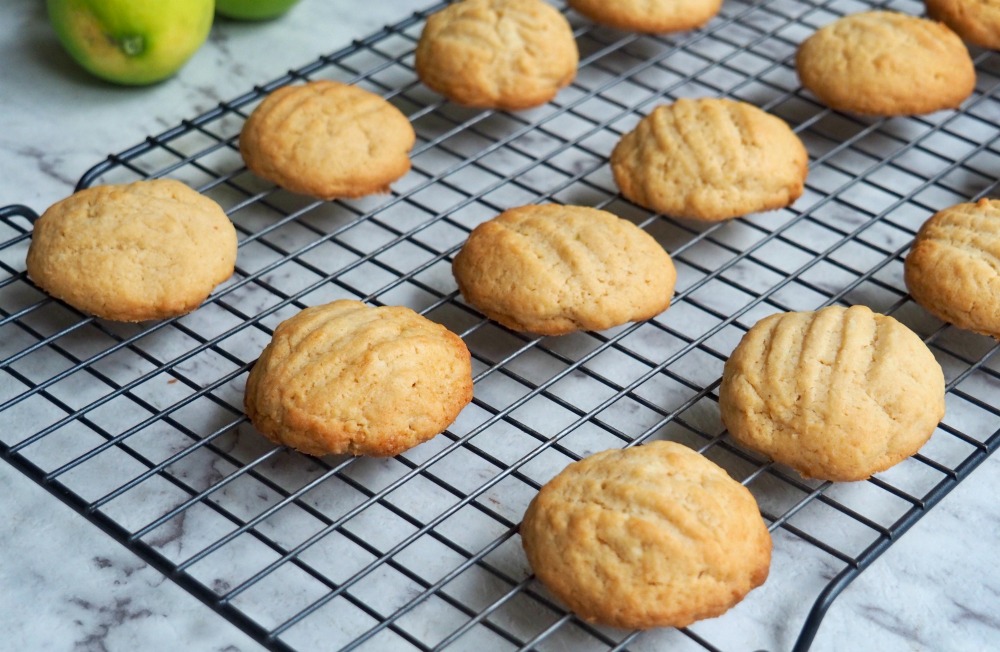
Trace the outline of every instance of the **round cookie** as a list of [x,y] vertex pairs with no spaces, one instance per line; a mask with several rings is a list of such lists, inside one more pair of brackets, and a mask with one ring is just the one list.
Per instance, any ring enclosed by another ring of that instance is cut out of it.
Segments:
[[719,12],[722,2],[717,0],[569,0],[569,6],[590,20],[624,30],[652,33],[661,33],[694,29],[706,23]]
[[475,228],[453,262],[453,272],[463,297],[483,313],[511,329],[546,335],[559,335],[579,330],[602,330],[628,322],[651,318],[669,307],[677,274],[670,256],[646,231],[605,211],[578,206],[534,205],[511,209]]
[[393,456],[435,436],[449,426],[472,397],[471,356],[462,339],[444,327],[404,307],[369,307],[359,301],[339,300],[329,304],[308,308],[280,324],[248,376],[244,400],[246,412],[254,426],[270,440],[312,455],[340,454]]
[[944,23],[965,40],[985,48],[1000,49],[1000,3],[996,0],[925,0],[926,9],[929,17]]
[[415,69],[424,84],[457,103],[471,107],[516,110],[537,106],[550,100],[575,78],[579,57],[575,40],[568,22],[562,14],[542,0],[462,0],[443,9],[428,18],[416,48]]
[[871,11],[844,17],[820,29],[801,44],[796,54],[796,68],[801,84],[832,109],[857,113],[885,116],[922,114],[957,107],[972,93],[975,83],[975,70],[966,47],[955,33],[940,23],[895,12]]
[[409,152],[415,143],[415,133],[407,117],[382,97],[354,86],[327,80],[321,80],[299,85],[281,87],[270,94],[257,106],[245,123],[239,139],[240,151],[248,168],[257,175],[291,191],[323,199],[354,198],[370,194],[388,192],[390,184],[410,170]]
[[82,311],[109,320],[135,322],[172,317],[192,311],[203,302],[215,286],[232,276],[237,255],[237,234],[231,222],[219,204],[176,180],[158,179],[119,185],[102,185],[82,190],[51,206],[35,223],[27,258],[27,271],[32,280],[48,293]]
[[923,224],[905,261],[905,282],[910,293],[917,302],[935,316],[959,327],[1000,339],[1000,200],[981,199],[978,203],[963,203],[938,212]]
[[520,530],[524,551],[538,579],[580,617],[591,622],[628,629],[686,626],[697,620],[717,616],[728,610],[768,578],[772,542],[752,494],[713,462],[681,444],[660,441],[629,449],[604,451],[570,465],[543,486],[526,511]]
[[744,102],[721,99],[681,99],[671,105],[661,105],[640,121],[634,130],[624,135],[611,153],[611,165],[614,177],[623,195],[641,206],[676,217],[708,221],[720,221],[751,213],[787,207],[802,194],[808,169],[808,154],[802,142],[784,121]]
[[913,332],[891,317],[875,313],[864,306],[843,307],[832,306],[813,312],[778,313],[761,320],[747,332],[725,365],[718,397],[722,419],[735,440],[799,471],[803,476],[836,481],[860,481],[911,456],[926,442],[945,413],[944,374],[929,349]]

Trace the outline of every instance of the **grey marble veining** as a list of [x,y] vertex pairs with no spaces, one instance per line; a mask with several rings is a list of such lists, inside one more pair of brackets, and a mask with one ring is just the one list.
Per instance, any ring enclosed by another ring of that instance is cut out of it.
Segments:
[[80,650],[84,651],[197,649],[218,652],[249,652],[262,649],[257,643],[210,611],[196,599],[108,537],[6,464],[0,465],[0,491],[3,495],[3,526],[0,530],[0,546],[5,552],[5,561],[0,566],[0,584],[3,588],[0,618],[5,633],[2,648],[12,650]]
[[[429,4],[424,0],[373,3],[360,12],[351,4],[306,0],[279,21],[255,24],[218,20],[208,41],[177,76],[157,86],[137,89],[119,88],[87,76],[60,48],[45,15],[44,3],[21,0],[6,3],[0,30],[0,125],[0,204],[23,203],[39,211],[70,193],[83,172],[109,155],[250,90],[254,84],[266,82]],[[105,651],[190,649],[233,652],[262,649],[254,641],[3,462],[0,466],[0,544],[6,559],[0,567],[0,626],[4,631],[3,649]],[[78,375],[63,382],[58,395],[86,404],[95,386]],[[178,433],[162,432],[149,443],[164,457],[188,444]],[[152,533],[151,544],[168,551],[185,524],[170,523]],[[164,377],[156,391],[146,394],[151,400],[169,403],[177,399],[163,389],[178,389]],[[8,414],[3,429],[4,442],[16,442],[19,418]],[[129,370],[128,356],[120,356],[108,370],[118,375],[149,370]],[[19,424],[28,428],[47,416],[38,413]],[[40,380],[58,368],[34,367]],[[258,56],[264,43],[269,56]],[[195,473],[214,472],[209,465]],[[2,346],[18,346],[8,339]],[[259,350],[259,341],[248,346]]]
[[[561,450],[546,449],[509,474],[486,458],[511,465],[532,452],[539,442],[475,405],[466,409],[449,431],[485,454],[476,456],[441,436],[395,459],[314,462],[268,445],[241,417],[243,369],[268,340],[269,330],[297,309],[288,305],[238,333],[234,311],[256,316],[278,300],[255,282],[220,288],[228,309],[211,304],[163,328],[91,323],[58,340],[59,353],[44,349],[13,365],[18,373],[38,383],[101,351],[114,334],[132,344],[65,378],[6,413],[0,439],[15,445],[28,433],[51,427],[54,432],[22,449],[24,456],[48,472],[72,465],[59,479],[160,554],[264,627],[274,628],[344,584],[311,618],[289,628],[281,640],[305,650],[347,642],[376,624],[367,610],[412,609],[368,643],[368,649],[412,649],[402,635],[433,643],[464,625],[470,612],[491,608],[489,623],[473,626],[456,649],[507,649],[497,626],[527,640],[559,617],[497,578],[527,576],[526,563],[510,527],[517,523],[534,490],[570,461]],[[176,78],[148,89],[122,89],[91,80],[60,52],[38,2],[16,0],[0,28],[0,92],[0,200],[41,209],[67,194],[82,173],[103,158],[425,6],[426,0],[365,4],[306,0],[279,22],[249,25],[220,20],[206,45]],[[17,649],[257,649],[255,643],[5,464],[0,469],[0,544],[8,560],[0,569],[0,619]],[[1000,571],[992,561],[1000,524],[994,497],[1000,465],[992,459],[924,519],[835,601],[813,649],[984,650],[1000,645]],[[413,157],[420,170],[400,181],[398,190],[416,188],[435,173],[468,192],[484,192],[483,201],[449,217],[468,227],[490,217],[488,209],[546,197],[586,203],[614,186],[601,156],[614,142],[604,129],[571,156],[552,135],[527,131],[481,161],[488,170],[517,175],[519,183],[495,188],[496,176],[472,166],[455,171],[456,156],[476,156],[486,140],[523,129],[514,119],[447,106],[418,125],[426,139],[445,133],[458,121],[471,125],[451,155],[432,148]],[[308,305],[348,294],[330,283],[311,290],[320,276],[357,259],[356,249],[394,242],[394,232],[338,207],[320,207],[241,174],[233,182],[272,193],[267,199],[285,210],[310,209],[299,223],[257,203],[231,214],[243,234],[270,232],[240,248],[242,271]],[[632,354],[606,351],[535,396],[509,375],[486,374],[476,386],[476,396],[487,405],[523,404],[513,415],[524,428],[559,434],[562,449],[581,456],[622,443],[562,404],[596,410],[611,393],[607,383],[626,384],[685,345],[649,324],[609,330]],[[728,616],[692,627],[725,649],[789,650],[817,592],[843,565],[779,529],[771,579]],[[691,384],[710,387],[742,330],[729,326],[694,351],[595,417],[630,435],[674,438],[698,447],[693,431],[721,434],[717,410],[704,400],[684,413],[685,424],[664,424],[650,403],[672,411],[695,399]],[[761,292],[781,274],[745,259],[725,272],[727,285],[704,274],[733,257],[718,242],[739,250],[758,245],[763,233],[744,224],[681,229],[657,221],[650,229],[667,247],[699,265],[679,264],[679,291],[726,315],[743,304],[733,285]],[[477,348],[476,374],[513,355],[507,369],[538,384],[600,345],[593,335],[575,334],[520,353],[526,342],[446,305],[433,314]],[[428,251],[400,242],[376,265],[366,262],[348,276],[355,288],[386,300],[426,308],[435,298],[409,283],[383,293],[396,277],[385,268],[412,268],[428,261]],[[892,224],[869,226],[854,211],[819,207],[816,213],[860,237],[831,257],[848,269],[866,269],[878,250],[904,247],[909,235]],[[791,525],[856,553],[871,541],[871,532],[817,502],[791,516]],[[431,183],[411,204],[390,206],[378,219],[404,233],[455,203],[455,192]],[[909,507],[864,483],[831,487],[827,494],[878,523],[889,524]],[[792,284],[738,319],[745,327],[776,308],[809,309],[825,297],[803,284]],[[764,510],[779,515],[801,497],[765,475],[753,485]],[[692,337],[716,324],[705,312],[681,301],[663,322]],[[630,646],[636,650],[701,649],[677,631],[647,631]],[[802,276],[814,287],[835,294],[853,275],[825,262]],[[809,257],[774,240],[760,250],[784,274],[809,264]],[[939,479],[914,462],[890,471],[893,481],[917,493]],[[791,224],[788,235],[821,251],[839,236],[816,223]],[[41,338],[76,318],[55,303],[29,318]],[[946,422],[953,427],[995,431],[980,413],[954,399]],[[462,242],[463,230],[438,224],[413,237],[445,250]],[[837,190],[847,174],[818,173],[799,206],[822,205],[821,189]],[[332,229],[343,235],[301,255],[301,263],[268,268],[279,250],[297,251]],[[460,551],[491,550],[426,601],[427,590],[463,561]],[[421,281],[445,294],[454,290],[447,264],[438,262],[421,274]],[[541,646],[549,650],[594,642],[575,624]],[[924,452],[946,464],[964,453],[939,432]],[[985,352],[981,339],[947,331],[941,337],[973,358]],[[708,454],[737,477],[745,477],[751,464],[716,447]],[[864,185],[846,198],[879,210],[887,205],[886,194]],[[864,283],[849,297],[886,309],[895,299]],[[574,138],[588,132],[578,119],[549,122],[548,132]],[[977,375],[964,382],[962,390],[987,402],[996,388]],[[901,311],[906,323],[928,337],[940,326],[920,313]],[[223,170],[238,169],[237,154],[225,148],[204,160]],[[85,422],[64,423],[53,401],[87,412]],[[1,352],[23,350],[35,336],[23,334],[0,342]],[[377,492],[408,476],[408,484],[354,515]],[[227,207],[244,196],[219,186],[209,192]],[[105,443],[107,434],[128,433],[129,455]],[[206,175],[188,166],[175,174],[195,186],[207,182]],[[359,212],[392,202],[379,196],[347,203]],[[781,226],[792,214],[780,211],[746,220]],[[919,225],[920,215],[899,210],[895,224]],[[211,141],[194,136],[176,146],[196,151]],[[838,165],[860,171],[870,162],[843,156]],[[915,137],[928,126],[903,123],[900,137]],[[641,222],[643,214],[617,201],[612,208]],[[584,103],[580,109],[599,121],[609,111]],[[131,433],[148,415],[160,410],[168,416]],[[532,166],[532,155],[560,161],[554,168]],[[474,504],[461,506],[454,493],[476,492]],[[565,171],[587,178],[588,186],[567,184]],[[887,282],[899,283],[898,264],[883,270]],[[635,102],[651,102],[652,91],[636,88]],[[287,564],[276,548],[303,551]],[[383,554],[390,559],[371,573],[365,569]],[[283,497],[306,486],[311,490],[292,501]],[[631,127],[634,116],[613,125],[618,132]],[[766,99],[766,88],[738,92]],[[22,390],[0,386],[0,400]],[[170,165],[153,154],[145,166]],[[114,385],[129,389],[104,401]],[[580,89],[566,89],[565,100],[579,98]],[[649,72],[648,84],[671,83]],[[829,144],[809,143],[814,157]],[[414,522],[436,524],[421,534]],[[544,119],[545,107],[524,114]],[[944,205],[953,194],[928,199]],[[262,567],[275,571],[255,582]],[[198,449],[176,460],[196,440]]]

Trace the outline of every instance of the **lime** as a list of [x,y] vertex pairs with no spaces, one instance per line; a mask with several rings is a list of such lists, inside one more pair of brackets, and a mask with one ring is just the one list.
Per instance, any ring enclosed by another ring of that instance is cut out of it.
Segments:
[[136,85],[149,84],[168,78],[180,69],[208,37],[214,14],[214,0],[47,0],[49,18],[63,46],[75,60],[94,75],[119,84]]
[[217,13],[228,18],[247,20],[262,20],[274,18],[286,12],[292,6],[299,0],[216,0],[216,9]]

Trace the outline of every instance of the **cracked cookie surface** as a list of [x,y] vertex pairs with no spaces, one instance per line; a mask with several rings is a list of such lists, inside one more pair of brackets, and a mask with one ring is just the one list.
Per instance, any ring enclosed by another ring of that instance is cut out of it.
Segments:
[[713,462],[681,444],[659,441],[632,448],[600,452],[570,465],[543,486],[526,511],[520,530],[524,551],[538,579],[580,617],[588,621],[621,628],[684,627],[699,619],[719,616],[768,578],[772,541],[752,494]]
[[305,309],[280,324],[249,375],[243,404],[252,423],[267,439],[312,455],[343,454],[379,456],[393,456],[435,436],[449,426],[472,397],[471,356],[463,340],[449,330],[405,307],[370,307],[358,301],[342,300]]
[[82,190],[51,206],[35,223],[27,258],[27,271],[32,280],[50,294],[87,313],[110,320],[135,322],[179,316],[198,308],[215,286],[232,276],[237,255],[237,235],[233,225],[219,204],[176,180],[158,179],[121,185],[102,185]]
[[929,18],[943,22],[965,40],[982,47],[996,50],[1000,48],[1000,0],[924,0]]
[[601,330],[629,322],[651,318],[669,307],[676,280],[676,271],[669,255],[652,236],[628,221],[600,209],[549,204],[518,207],[476,227],[454,261],[452,269],[463,297],[487,316],[512,329],[546,335],[558,335],[580,330]]
[[410,170],[409,152],[415,143],[415,133],[407,117],[382,97],[354,86],[327,80],[320,80],[299,85],[281,87],[269,94],[251,114],[244,125],[239,140],[240,152],[248,168],[257,175],[291,191],[323,199],[352,198],[389,191],[390,184]]
[[983,199],[976,203],[963,203],[938,212],[923,224],[904,263],[906,285],[914,300],[935,316],[959,327],[1000,339],[1000,200]]
[[462,0],[443,9],[428,18],[416,48],[415,69],[424,84],[455,102],[470,107],[518,110],[540,105],[550,100],[575,78],[579,56],[573,33],[566,19],[558,10],[541,0]]
[[622,137],[612,152],[611,165],[616,183],[625,197],[641,206],[676,217],[708,221],[720,221],[755,212],[777,209],[791,204],[802,194],[808,167],[808,155],[802,142],[784,121],[750,104],[732,100],[707,98],[703,99],[681,99],[673,104],[659,106]]
[[957,107],[972,93],[975,83],[975,70],[967,49],[958,36],[943,24],[891,11],[870,11],[845,17],[821,28],[801,44],[796,55],[796,68],[801,84],[832,109],[863,114],[887,116],[924,114]]
[[568,5],[581,14],[594,21],[620,29],[650,33],[661,33],[693,29],[707,22],[718,13],[721,7],[721,0],[569,0]]
[[735,440],[799,471],[805,477],[837,481],[863,480],[913,455],[928,440],[945,413],[945,392],[943,372],[930,350],[918,336],[894,318],[873,312],[865,306],[832,306],[813,312],[778,313],[760,320],[744,336],[726,363],[718,396],[722,420]]

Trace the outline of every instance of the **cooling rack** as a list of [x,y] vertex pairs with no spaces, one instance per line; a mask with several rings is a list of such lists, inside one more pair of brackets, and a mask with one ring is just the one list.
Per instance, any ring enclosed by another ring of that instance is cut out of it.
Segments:
[[[720,15],[701,31],[647,37],[596,27],[568,11],[581,51],[580,75],[551,104],[514,114],[455,107],[420,85],[412,68],[414,45],[430,8],[107,159],[84,175],[78,187],[156,177],[179,178],[222,204],[241,234],[237,273],[194,314],[135,326],[95,320],[43,295],[25,276],[24,260],[35,212],[21,205],[0,209],[0,450],[1,456],[271,650],[352,649],[708,649],[809,648],[827,608],[843,588],[1000,445],[1000,411],[992,405],[999,379],[994,341],[941,324],[909,300],[902,282],[902,259],[919,225],[937,209],[990,194],[1000,167],[998,58],[976,50],[977,90],[960,111],[888,120],[864,119],[827,110],[797,86],[793,50],[818,26],[873,5],[841,0],[726,0]],[[657,439],[682,441],[721,465],[755,494],[775,541],[770,580],[725,616],[684,629],[624,633],[575,619],[533,579],[520,550],[517,523],[537,488],[570,462],[591,453]],[[716,393],[723,362],[755,320],[776,311],[813,309],[834,303],[863,304],[896,317],[924,337],[946,372],[947,416],[921,453],[867,482],[840,484],[809,481],[733,444],[721,426]],[[241,408],[245,375],[278,323],[304,307],[344,297],[412,307],[461,335],[474,355],[475,399],[446,433],[393,459],[309,458],[269,444],[247,424]],[[450,272],[450,261],[474,226],[509,207],[545,201],[602,207],[641,225],[670,251],[680,274],[674,305],[656,319],[601,332],[535,339],[492,324],[461,300]],[[811,166],[805,194],[790,208],[712,226],[652,214],[619,198],[606,159],[617,139],[659,103],[692,96],[724,96],[751,102],[787,120],[808,146]],[[236,142],[244,118],[268,92],[284,84],[321,77],[351,82],[383,95],[410,116],[418,136],[411,172],[387,196],[319,203],[275,188],[244,170]],[[877,5],[919,15],[923,5],[904,0]]]

